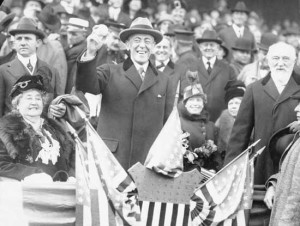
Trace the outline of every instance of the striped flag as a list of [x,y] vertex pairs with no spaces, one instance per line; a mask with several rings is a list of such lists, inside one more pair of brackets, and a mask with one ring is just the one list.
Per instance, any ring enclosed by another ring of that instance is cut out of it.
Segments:
[[216,175],[196,189],[190,201],[190,211],[192,223],[193,226],[204,225],[206,226],[211,225],[247,225],[247,218],[245,214],[246,210],[251,209],[253,192],[253,159],[249,160],[249,151],[248,149],[242,153],[242,154],[220,171]]
[[[93,159],[92,160],[95,164],[94,176],[99,178],[102,186],[97,188],[99,190],[103,189],[108,201],[109,206],[108,213],[111,217],[111,209],[115,215],[116,225],[137,225],[140,220],[140,208],[138,202],[138,198],[137,189],[134,183],[127,173],[120,164],[115,158],[109,149],[101,138],[88,121],[86,119],[87,141],[87,148]],[[97,183],[96,186],[100,186],[100,183]],[[112,226],[112,223],[108,224]]]
[[171,177],[178,177],[182,173],[183,169],[183,156],[186,150],[183,146],[182,141],[184,135],[182,131],[181,126],[180,120],[177,108],[173,108],[173,110],[170,115],[167,121],[152,145],[150,149],[144,165],[148,168],[164,175]]

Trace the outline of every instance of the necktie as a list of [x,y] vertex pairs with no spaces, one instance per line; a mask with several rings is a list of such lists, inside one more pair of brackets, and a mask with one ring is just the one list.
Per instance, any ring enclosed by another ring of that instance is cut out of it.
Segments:
[[207,70],[207,71],[210,76],[212,70],[210,62],[208,60],[207,65],[208,65]]
[[27,65],[27,67],[31,73],[33,71],[33,67],[31,63],[30,64],[30,59]]
[[156,68],[161,71],[163,70],[161,69],[165,67],[164,63],[162,63],[156,67]]
[[140,67],[138,71],[143,82],[145,76],[145,72],[143,67]]

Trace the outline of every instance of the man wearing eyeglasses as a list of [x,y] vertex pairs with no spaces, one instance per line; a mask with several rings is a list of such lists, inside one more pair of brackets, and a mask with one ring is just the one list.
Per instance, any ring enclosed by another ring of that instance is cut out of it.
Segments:
[[[149,60],[151,54],[156,44],[162,40],[162,34],[158,31],[153,29],[151,23],[148,19],[139,17],[132,22],[130,28],[123,30],[120,34],[120,38],[126,45],[130,52],[130,57],[120,64],[107,64],[97,67],[95,58],[104,41],[104,38],[94,37],[92,33],[87,39],[87,51],[83,54],[78,62],[76,88],[84,93],[87,92],[94,94],[102,93],[102,104],[97,129],[98,132],[123,167],[127,169],[138,162],[144,163],[149,150],[151,146],[167,119],[173,107],[175,94],[172,88],[172,84],[169,77],[158,70]],[[103,33],[103,37],[107,35]]]

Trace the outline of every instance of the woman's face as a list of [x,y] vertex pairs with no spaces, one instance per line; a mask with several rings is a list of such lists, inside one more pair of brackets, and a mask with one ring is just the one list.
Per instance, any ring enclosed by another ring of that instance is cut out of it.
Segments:
[[231,98],[233,99],[229,100],[228,105],[228,110],[231,116],[236,117],[241,103],[242,99],[241,97],[234,97],[236,98]]
[[23,117],[27,117],[25,116],[32,117],[41,116],[43,109],[43,101],[41,92],[40,91],[31,89],[33,90],[28,90],[24,92],[23,93],[17,105],[17,109]]
[[186,108],[189,113],[192,114],[200,115],[201,111],[203,110],[204,104],[203,99],[201,97],[197,96],[196,97],[192,97],[188,99],[185,105]]
[[297,106],[296,106],[294,110],[296,113],[297,122],[298,121],[300,121],[300,101]]

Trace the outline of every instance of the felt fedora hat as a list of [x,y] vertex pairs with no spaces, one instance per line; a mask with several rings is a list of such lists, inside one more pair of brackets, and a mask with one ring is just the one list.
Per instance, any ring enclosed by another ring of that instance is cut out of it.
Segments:
[[245,12],[247,14],[251,13],[250,12],[246,6],[246,4],[244,2],[240,1],[239,2],[238,1],[233,9],[231,9],[231,11],[232,13],[237,12]]
[[16,15],[15,13],[11,13],[7,14],[3,11],[0,11],[0,32],[5,30],[13,20],[14,19]]
[[125,24],[116,22],[114,20],[108,19],[110,20],[106,20],[104,23],[109,29],[118,33],[119,33],[123,30],[128,28]]
[[196,38],[197,43],[210,42],[216,42],[217,44],[221,44],[222,42],[221,38],[220,40],[215,30],[205,30],[203,33],[202,37]]
[[267,51],[268,51],[269,47],[274,44],[278,42],[279,40],[278,36],[272,33],[267,32],[269,33],[264,33],[261,38],[261,40],[258,44],[257,42],[257,47],[262,50]]
[[238,38],[234,43],[233,47],[232,45],[232,50],[248,51],[251,52],[249,51],[254,51],[253,47],[252,49],[252,44],[250,39],[244,38]]
[[61,26],[61,23],[59,18],[55,13],[53,8],[49,5],[48,5],[43,8],[43,9],[37,16],[38,20],[43,23],[43,25],[53,32],[58,32]]
[[156,43],[158,43],[162,40],[163,36],[160,31],[154,29],[149,19],[141,17],[138,17],[132,22],[129,28],[122,31],[121,30],[120,37],[121,41],[126,42],[131,35],[138,34],[147,34],[153,36],[154,39]]
[[17,34],[27,34],[25,33],[33,34],[37,35],[40,39],[44,39],[45,38],[45,34],[39,29],[38,28],[37,24],[34,19],[27,17],[22,17],[19,22],[16,28],[8,32],[13,36]]

